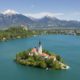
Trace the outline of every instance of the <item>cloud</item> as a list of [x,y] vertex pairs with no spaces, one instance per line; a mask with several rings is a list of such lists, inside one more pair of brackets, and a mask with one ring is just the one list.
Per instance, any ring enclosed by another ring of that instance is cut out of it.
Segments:
[[33,13],[23,14],[30,17],[39,18],[41,18],[45,16],[56,17],[64,15],[63,13],[57,13],[45,12],[42,12],[38,13]]
[[80,16],[80,12],[73,12],[73,15],[78,16]]
[[8,9],[0,13],[5,14],[17,14],[19,13],[14,10]]

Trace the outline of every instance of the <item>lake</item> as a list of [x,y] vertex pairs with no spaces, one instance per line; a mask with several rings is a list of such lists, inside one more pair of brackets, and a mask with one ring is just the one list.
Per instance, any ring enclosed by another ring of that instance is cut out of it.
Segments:
[[[28,38],[12,40],[10,40],[6,42],[0,42],[0,80],[80,80],[80,36],[66,35],[42,35],[40,36],[39,36]],[[38,44],[39,39],[42,43],[43,47],[44,48],[55,53],[60,55],[64,58],[64,62],[70,66],[70,69],[66,70],[50,70],[46,71],[45,69],[41,69],[25,66],[18,64],[14,62],[14,57],[15,59],[16,53],[17,53],[21,51],[26,50],[30,48],[36,47]]]

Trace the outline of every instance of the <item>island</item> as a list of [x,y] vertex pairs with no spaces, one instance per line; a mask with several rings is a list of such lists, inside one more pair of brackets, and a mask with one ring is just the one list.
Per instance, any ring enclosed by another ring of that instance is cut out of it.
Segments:
[[26,51],[20,52],[16,54],[16,58],[15,61],[20,64],[27,66],[31,66],[41,68],[48,70],[49,69],[53,69],[60,70],[65,69],[69,69],[69,66],[66,64],[64,64],[63,58],[58,55],[51,52],[42,48],[42,45],[40,41],[39,42],[37,49],[36,47],[29,49]]

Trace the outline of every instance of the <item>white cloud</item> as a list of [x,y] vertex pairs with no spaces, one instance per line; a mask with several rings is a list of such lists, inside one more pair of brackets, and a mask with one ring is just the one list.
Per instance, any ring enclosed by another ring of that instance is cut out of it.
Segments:
[[62,16],[66,19],[69,20],[76,20],[80,21],[80,12],[76,11],[75,12],[71,12],[67,14],[64,15],[66,16]]
[[73,12],[73,15],[78,16],[80,16],[80,12]]
[[15,14],[19,13],[15,11],[10,9],[8,9],[0,13],[7,14]]
[[30,17],[39,18],[41,18],[45,16],[56,17],[64,15],[63,13],[57,13],[45,12],[42,12],[38,13],[33,13],[23,14]]

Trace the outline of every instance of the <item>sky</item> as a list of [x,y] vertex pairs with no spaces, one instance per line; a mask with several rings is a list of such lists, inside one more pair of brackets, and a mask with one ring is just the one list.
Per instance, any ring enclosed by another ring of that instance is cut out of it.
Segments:
[[47,15],[53,16],[61,19],[72,20],[79,20],[80,22],[80,0],[0,0],[0,12],[7,10],[7,9],[14,10],[25,15],[34,17],[39,18],[42,16]]

